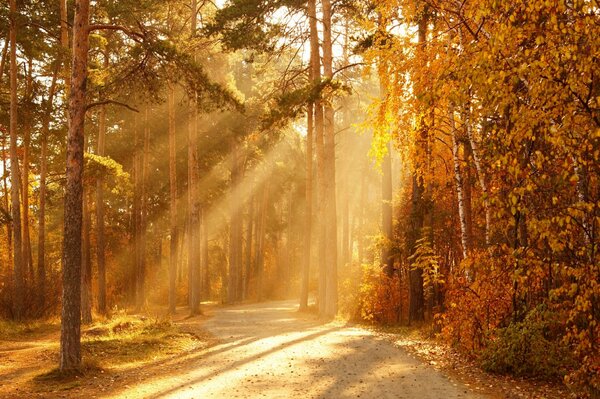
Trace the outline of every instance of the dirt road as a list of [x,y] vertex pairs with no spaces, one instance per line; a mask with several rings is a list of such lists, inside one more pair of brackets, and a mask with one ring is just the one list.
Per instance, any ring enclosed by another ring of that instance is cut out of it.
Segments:
[[175,373],[169,372],[163,377],[157,376],[147,383],[142,382],[120,392],[115,397],[124,398],[336,398],[392,398],[423,399],[484,398],[457,383],[454,383],[434,369],[413,358],[387,341],[363,329],[334,323],[320,324],[312,317],[296,313],[296,301],[283,301],[215,309],[213,317],[203,323],[203,327],[216,336],[219,343],[197,358],[193,365]]

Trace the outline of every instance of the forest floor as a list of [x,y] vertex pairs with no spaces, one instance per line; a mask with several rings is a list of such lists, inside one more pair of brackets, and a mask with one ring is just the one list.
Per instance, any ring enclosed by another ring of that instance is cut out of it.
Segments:
[[84,329],[83,357],[89,359],[86,374],[58,379],[52,369],[56,366],[59,334],[56,324],[37,326],[0,337],[0,397],[107,398],[398,398],[412,399],[443,398],[565,398],[567,394],[558,387],[488,375],[477,370],[475,366],[447,352],[443,348],[405,333],[375,331],[337,321],[324,324],[311,314],[297,313],[297,301],[280,301],[229,307],[212,306],[204,307],[205,316],[186,317],[183,310],[175,317],[173,324],[161,321],[159,317],[151,318],[136,315],[118,317],[108,322],[94,324]]

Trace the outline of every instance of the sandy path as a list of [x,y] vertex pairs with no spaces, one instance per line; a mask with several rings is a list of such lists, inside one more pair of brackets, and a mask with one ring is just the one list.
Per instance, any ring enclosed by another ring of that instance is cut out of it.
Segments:
[[363,329],[333,324],[320,324],[309,316],[298,315],[294,301],[282,301],[216,309],[213,317],[202,325],[220,340],[189,367],[164,377],[157,376],[147,383],[142,382],[120,392],[114,397],[139,398],[369,398],[412,398],[416,399],[439,398],[484,398],[453,382],[432,368],[411,357],[387,341]]

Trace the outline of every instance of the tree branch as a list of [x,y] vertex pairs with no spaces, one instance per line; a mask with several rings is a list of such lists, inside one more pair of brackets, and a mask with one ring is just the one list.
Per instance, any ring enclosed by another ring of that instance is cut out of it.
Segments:
[[354,68],[352,67],[367,65],[363,62],[360,62],[356,63],[348,64],[338,69],[333,72],[333,76],[337,75],[336,74],[341,72],[345,70],[345,69]]
[[105,105],[111,104],[121,106],[126,108],[134,112],[138,113],[141,112],[137,109],[132,107],[127,104],[114,100],[104,100],[102,101],[95,102],[87,105],[86,110],[89,110],[95,107]]
[[133,31],[128,28],[119,25],[103,24],[91,24],[88,29],[89,33],[95,30],[107,30],[120,31],[124,33],[135,41],[140,42],[144,39],[144,35],[138,32]]

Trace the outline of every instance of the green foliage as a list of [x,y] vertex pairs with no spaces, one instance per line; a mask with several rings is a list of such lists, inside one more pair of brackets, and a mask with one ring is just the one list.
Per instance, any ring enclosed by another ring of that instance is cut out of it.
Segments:
[[111,189],[114,194],[124,194],[130,192],[132,188],[131,175],[123,170],[123,166],[107,155],[103,157],[92,153],[84,153],[84,160],[85,164],[84,168],[85,178],[90,181],[94,181],[101,176],[108,182]]
[[284,7],[291,10],[300,9],[304,6],[304,2],[297,0],[233,0],[215,12],[214,20],[207,24],[203,31],[210,36],[220,34],[223,45],[227,50],[250,49],[260,52],[269,52],[275,50],[277,38],[278,40],[285,30],[285,26],[280,23],[269,21],[269,17],[276,11]]
[[543,306],[539,306],[529,312],[523,321],[510,323],[507,327],[496,330],[488,345],[481,355],[481,362],[484,370],[500,373],[508,373],[518,376],[545,378],[562,378],[574,364],[574,360],[569,349],[565,344],[560,334],[562,330],[558,315],[548,310]]

